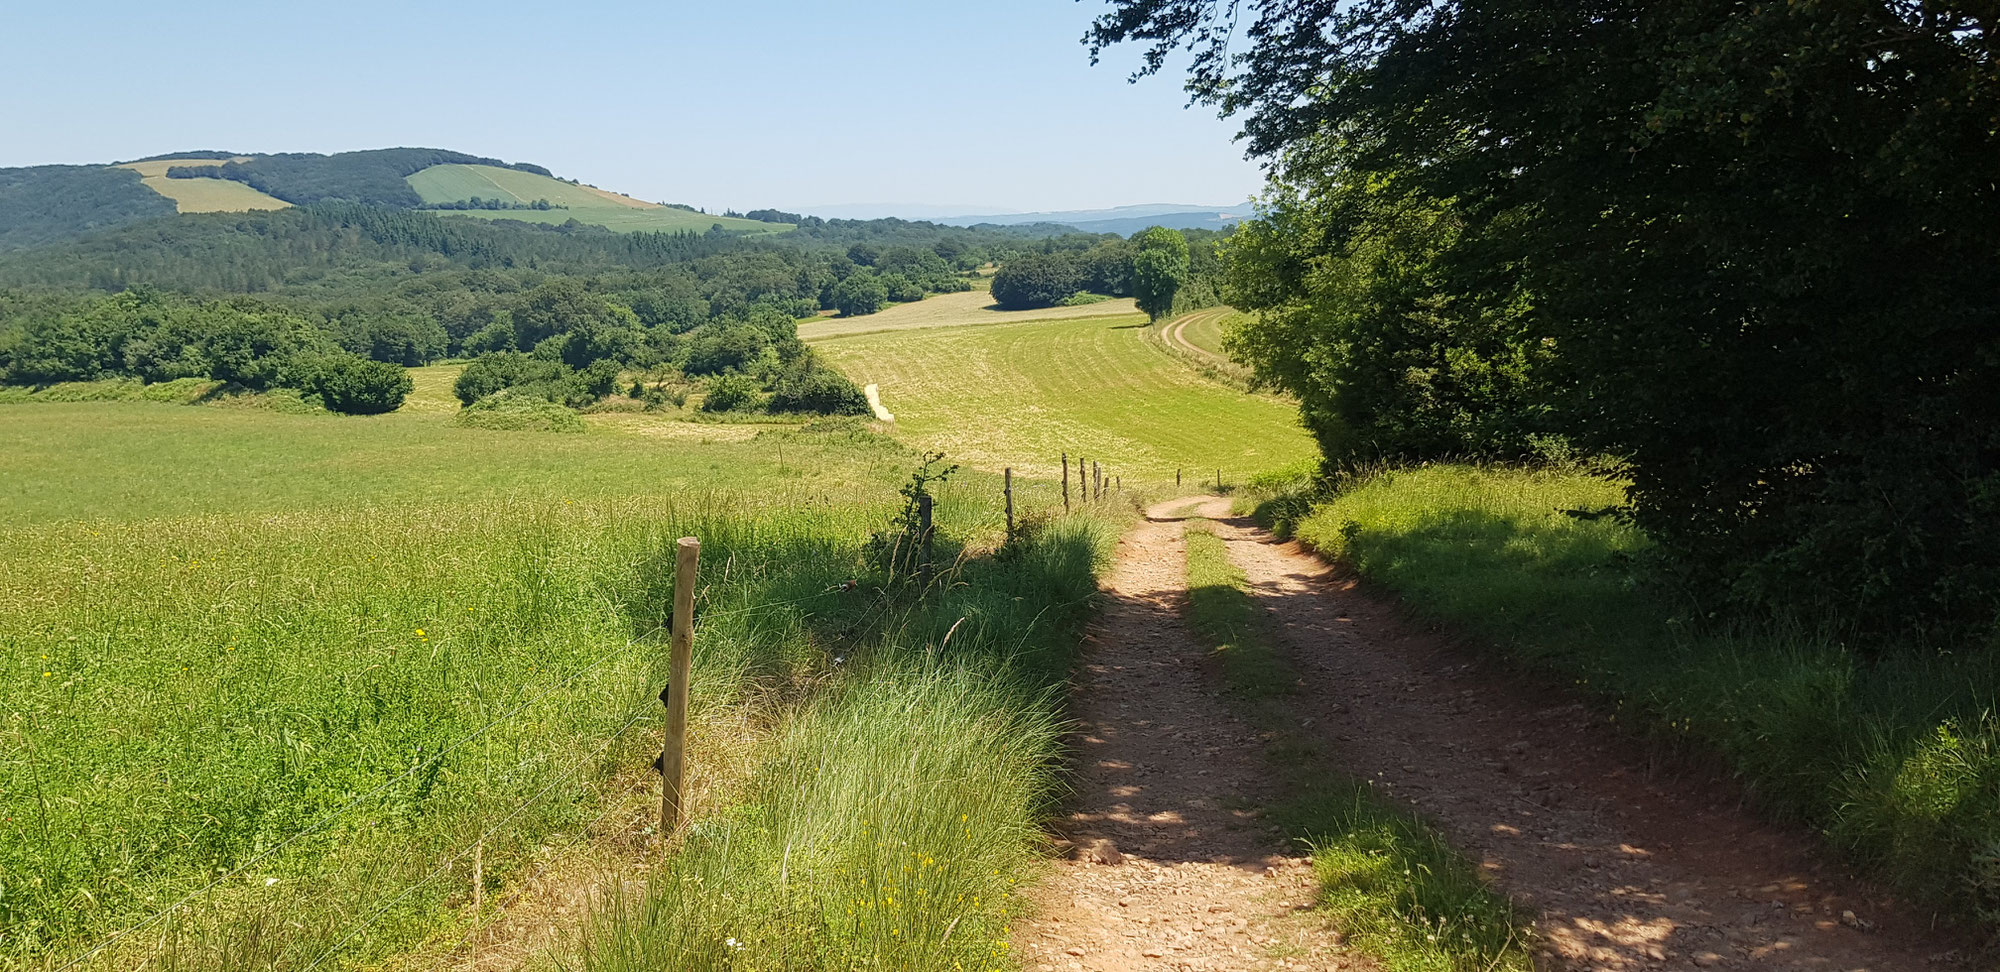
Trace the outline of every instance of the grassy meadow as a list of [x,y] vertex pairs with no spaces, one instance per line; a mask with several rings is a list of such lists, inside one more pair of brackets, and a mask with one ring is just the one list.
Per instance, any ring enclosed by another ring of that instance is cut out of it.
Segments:
[[1853,860],[1928,908],[1990,924],[2000,921],[2000,682],[2000,666],[1990,654],[1879,650],[1832,633],[1773,627],[1721,630],[1691,621],[1687,607],[1641,579],[1632,560],[1646,556],[1646,537],[1611,518],[1578,519],[1561,511],[1601,509],[1622,499],[1620,484],[1579,472],[1442,465],[1386,472],[1359,481],[1326,501],[1269,501],[1264,511],[1304,540],[1399,594],[1420,612],[1474,632],[1528,666],[1560,677],[1600,700],[1615,722],[1681,752],[1724,761],[1764,808],[1781,818],[1807,822]]
[[556,224],[572,219],[622,232],[705,232],[718,223],[730,231],[765,234],[787,232],[792,226],[690,212],[515,169],[483,165],[444,164],[428,167],[405,179],[424,201],[432,204],[462,201],[475,197],[526,204],[544,199],[561,208],[546,210],[466,210],[447,213],[487,219],[507,219]]
[[[492,900],[553,857],[639,854],[650,818],[616,816],[652,783],[673,537],[704,539],[694,694],[695,821],[673,868],[624,898],[571,947],[575,960],[610,969],[645,921],[744,930],[775,919],[759,948],[809,940],[823,968],[866,954],[888,968],[944,968],[994,958],[1055,760],[1053,694],[1095,590],[1094,567],[1116,524],[1110,512],[1045,523],[997,556],[998,484],[968,473],[938,493],[944,552],[957,563],[928,597],[868,566],[864,541],[887,524],[916,456],[854,421],[757,430],[688,426],[688,435],[596,415],[584,436],[458,429],[435,400],[450,378],[444,368],[423,370],[407,410],[373,418],[125,401],[6,404],[0,430],[0,662],[0,968],[414,968],[493,916]],[[843,909],[870,887],[892,913],[915,857],[875,853],[888,835],[916,849],[942,903],[901,925],[849,923]],[[733,954],[715,938],[661,940],[648,932],[635,947],[678,968]],[[751,889],[760,870],[778,877],[769,897],[693,895],[718,869]],[[476,846],[489,892],[484,914],[468,901]],[[909,763],[907,739],[922,733],[932,762]],[[804,796],[803,777],[847,779]],[[915,935],[957,925],[949,943]],[[711,926],[679,913],[693,899]],[[857,830],[863,805],[882,814]]]
[[1185,469],[1190,482],[1211,479],[1219,468],[1228,482],[1314,455],[1311,439],[1297,426],[1295,407],[1278,398],[1248,395],[1201,375],[1157,343],[1145,340],[1143,315],[1025,321],[977,326],[925,328],[811,339],[816,348],[858,383],[878,383],[883,404],[896,416],[896,435],[920,447],[938,449],[988,470],[1008,466],[1045,480],[1059,475],[1060,452],[1105,462],[1128,483],[1172,481],[1177,469]]

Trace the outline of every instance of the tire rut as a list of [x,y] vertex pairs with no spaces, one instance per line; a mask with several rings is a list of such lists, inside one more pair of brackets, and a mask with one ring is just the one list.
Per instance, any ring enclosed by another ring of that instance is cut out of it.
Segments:
[[1735,786],[1696,774],[1671,777],[1655,772],[1643,752],[1574,698],[1488,665],[1444,637],[1409,624],[1395,602],[1365,592],[1298,545],[1281,543],[1246,519],[1229,518],[1227,500],[1211,500],[1203,508],[1271,619],[1270,629],[1310,688],[1295,699],[1303,731],[1318,737],[1342,768],[1425,815],[1515,900],[1539,913],[1540,964],[1559,969],[1917,970],[1964,967],[1947,938],[1900,910],[1891,899],[1822,866],[1823,852],[1801,834],[1762,824],[1742,809]]
[[[1355,969],[1372,967],[1340,953],[1337,935],[1297,913],[1313,899],[1309,862],[1257,817],[1254,808],[1272,797],[1263,769],[1263,740],[1221,700],[1206,652],[1183,625],[1179,613],[1186,589],[1182,522],[1156,512],[1121,540],[1106,590],[1107,606],[1087,637],[1086,660],[1072,696],[1076,777],[1066,815],[1053,827],[1070,852],[1034,890],[1036,913],[1015,927],[1014,952],[1027,969],[1126,972],[1169,970]],[[1155,512],[1186,505],[1199,497],[1156,506]]]

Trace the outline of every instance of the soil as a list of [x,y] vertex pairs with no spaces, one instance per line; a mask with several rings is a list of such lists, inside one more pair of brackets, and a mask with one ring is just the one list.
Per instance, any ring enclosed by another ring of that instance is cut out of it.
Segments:
[[1199,501],[1270,617],[1270,629],[1307,686],[1294,696],[1298,732],[1317,739],[1346,775],[1363,778],[1431,821],[1506,893],[1537,916],[1538,963],[1548,969],[1937,970],[1969,967],[1955,939],[1829,865],[1808,835],[1759,822],[1729,782],[1682,768],[1662,768],[1606,718],[1560,690],[1508,671],[1456,640],[1411,621],[1397,603],[1342,576],[1310,553],[1228,513],[1228,500],[1196,497],[1159,504],[1123,542],[1073,702],[1078,779],[1059,834],[1071,851],[1038,889],[1038,916],[1017,926],[1017,952],[1030,970],[1369,969],[1369,961],[1345,949],[1338,930],[1300,909],[1312,901],[1311,874],[1303,858],[1255,815],[1276,797],[1263,770],[1263,739],[1232,714],[1204,650],[1180,620],[1186,580],[1182,523],[1168,513]]

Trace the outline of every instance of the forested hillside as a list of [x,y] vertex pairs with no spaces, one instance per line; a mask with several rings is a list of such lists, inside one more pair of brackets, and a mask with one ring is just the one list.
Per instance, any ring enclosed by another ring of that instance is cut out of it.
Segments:
[[92,231],[175,214],[174,202],[144,186],[138,173],[129,170],[96,166],[53,165],[23,168],[0,168],[0,253],[76,237]]

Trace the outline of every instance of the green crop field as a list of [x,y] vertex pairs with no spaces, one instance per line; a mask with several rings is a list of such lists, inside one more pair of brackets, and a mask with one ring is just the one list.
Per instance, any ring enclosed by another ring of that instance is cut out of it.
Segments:
[[987,468],[1009,466],[1043,478],[1058,475],[1059,452],[1105,461],[1128,479],[1171,480],[1177,468],[1204,479],[1221,469],[1226,480],[1294,463],[1315,454],[1310,438],[1297,426],[1295,406],[1276,398],[1245,394],[1202,376],[1144,334],[1143,316],[1044,320],[974,326],[911,329],[816,339],[815,346],[856,382],[878,384],[884,406],[895,415],[897,434],[915,444],[938,449]]
[[233,212],[282,209],[292,205],[240,182],[218,179],[168,179],[165,174],[168,168],[178,166],[212,166],[222,164],[222,160],[169,159],[126,164],[121,167],[139,172],[145,185],[175,201],[180,213]]
[[647,231],[661,232],[706,231],[716,224],[735,232],[778,233],[790,230],[789,224],[776,224],[689,212],[518,170],[482,165],[447,164],[429,167],[406,179],[426,204],[457,202],[475,198],[530,204],[543,199],[560,208],[548,210],[477,210],[449,211],[450,215],[556,224],[572,219],[622,232]]

